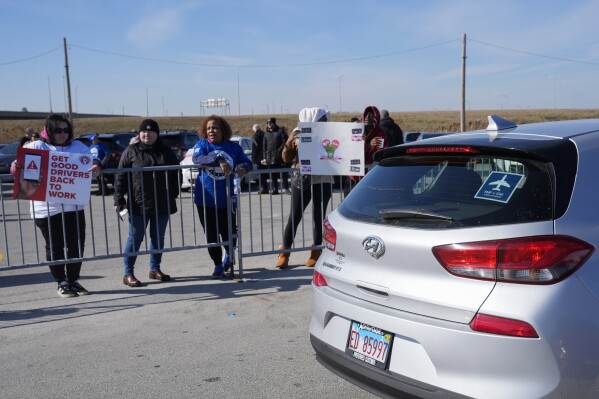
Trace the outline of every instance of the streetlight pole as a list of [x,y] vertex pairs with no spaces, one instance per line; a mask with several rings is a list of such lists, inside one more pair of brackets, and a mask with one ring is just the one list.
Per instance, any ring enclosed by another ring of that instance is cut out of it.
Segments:
[[240,117],[240,86],[239,71],[239,67],[237,67],[237,87],[238,105],[238,114]]
[[341,74],[339,75],[338,76],[339,95],[339,111],[341,114],[342,110],[342,102],[341,85],[341,78],[345,75]]
[[553,83],[554,101],[553,108],[556,109],[556,104],[557,86],[557,79],[560,78],[560,74],[553,76],[550,75],[549,78],[552,79],[554,84]]

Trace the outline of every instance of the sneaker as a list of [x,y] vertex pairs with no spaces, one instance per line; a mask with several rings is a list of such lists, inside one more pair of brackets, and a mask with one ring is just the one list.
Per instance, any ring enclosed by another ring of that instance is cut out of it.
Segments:
[[222,264],[223,266],[224,272],[228,272],[230,268],[231,270],[232,265],[232,261],[229,255],[230,254],[225,253]]
[[67,283],[68,282],[62,281],[58,286],[57,292],[60,297],[66,298],[73,297],[77,296],[75,292],[72,291]]
[[89,291],[84,288],[78,281],[75,281],[75,282],[69,285],[70,290],[74,293],[81,296],[90,294],[89,293]]
[[215,268],[213,273],[212,274],[212,278],[215,279],[219,279],[225,277],[224,269],[222,264],[217,264],[219,265],[215,265]]

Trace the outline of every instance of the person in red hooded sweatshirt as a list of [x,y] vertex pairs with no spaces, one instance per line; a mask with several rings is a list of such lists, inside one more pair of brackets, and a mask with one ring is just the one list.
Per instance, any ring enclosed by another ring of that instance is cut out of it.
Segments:
[[[387,136],[385,130],[380,125],[381,117],[378,108],[374,106],[367,106],[364,111],[361,120],[364,124],[364,132],[362,136],[364,143],[364,147],[366,171],[367,172],[373,162],[373,155],[375,152],[388,146]],[[345,190],[345,195],[361,180],[361,176],[351,176],[349,183]]]

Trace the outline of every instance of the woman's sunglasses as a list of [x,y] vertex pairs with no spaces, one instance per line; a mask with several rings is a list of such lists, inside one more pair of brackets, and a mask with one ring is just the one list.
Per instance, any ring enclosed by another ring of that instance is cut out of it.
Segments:
[[72,131],[70,127],[63,128],[57,127],[55,129],[54,127],[52,134],[58,134],[63,133],[70,134]]

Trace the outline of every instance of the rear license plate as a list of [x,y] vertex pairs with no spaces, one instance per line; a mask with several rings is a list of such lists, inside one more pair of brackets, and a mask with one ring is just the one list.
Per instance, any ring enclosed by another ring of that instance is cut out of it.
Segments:
[[387,364],[388,357],[391,347],[393,335],[390,333],[373,326],[358,322],[352,320],[349,334],[347,347],[345,353],[357,359],[365,362],[381,369],[385,369]]

